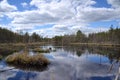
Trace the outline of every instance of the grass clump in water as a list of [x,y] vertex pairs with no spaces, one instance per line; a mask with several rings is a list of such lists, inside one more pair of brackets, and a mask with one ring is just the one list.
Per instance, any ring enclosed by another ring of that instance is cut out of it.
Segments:
[[19,66],[30,67],[44,67],[48,65],[50,63],[48,59],[47,59],[41,54],[30,56],[28,54],[22,53],[23,54],[15,53],[17,54],[10,55],[5,59],[8,64],[13,65]]
[[3,58],[0,54],[0,60]]
[[49,53],[51,51],[48,49],[45,50],[40,48],[36,48],[32,50],[35,52],[44,53]]

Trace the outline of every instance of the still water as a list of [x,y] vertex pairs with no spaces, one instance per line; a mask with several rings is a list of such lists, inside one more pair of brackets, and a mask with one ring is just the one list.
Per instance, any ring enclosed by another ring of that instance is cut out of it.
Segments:
[[[75,46],[63,46],[65,47],[58,46],[41,46],[41,48],[46,49],[50,48],[51,47],[53,50],[57,50],[55,51],[51,51],[50,53],[44,54],[46,58],[47,57],[50,60],[51,64],[49,65],[47,69],[41,71],[26,69],[28,70],[25,70],[17,68],[17,69],[13,67],[9,67],[4,60],[4,59],[0,61],[0,80],[114,80],[116,75],[118,72],[119,61],[120,57],[120,53],[119,48],[109,48],[97,47]],[[30,52],[30,55],[35,53]],[[5,71],[1,72],[3,71],[1,70],[7,70]],[[113,64],[113,66],[111,65]],[[111,67],[112,66],[112,69]]]

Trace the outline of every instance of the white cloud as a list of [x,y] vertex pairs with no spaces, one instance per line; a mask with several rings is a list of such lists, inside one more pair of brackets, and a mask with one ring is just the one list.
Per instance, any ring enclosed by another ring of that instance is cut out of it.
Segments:
[[17,10],[17,7],[13,5],[11,5],[6,1],[8,0],[2,0],[0,3],[0,17],[2,17],[6,14],[5,13],[11,12]]
[[12,5],[11,5],[6,1],[8,0],[4,0],[0,2],[0,12],[10,12],[16,10],[18,9],[14,6]]
[[43,28],[39,30],[38,29],[36,30],[32,30],[34,31],[30,33],[32,33],[35,32],[43,36],[44,37],[52,37],[58,35],[71,34],[72,32],[71,27],[65,26],[67,25],[63,25],[57,24],[59,25],[54,25],[53,27],[47,28]]
[[20,4],[24,7],[27,7],[29,5],[25,2],[24,2]]
[[0,24],[0,27],[5,28],[9,30],[13,30],[11,25],[7,24]]
[[33,30],[31,33],[35,32],[39,34],[44,37],[51,37],[61,35],[70,34],[68,35],[73,34],[74,34],[78,31],[76,30],[80,30],[87,35],[90,33],[94,33],[93,32],[95,33],[103,31],[107,31],[109,29],[103,26],[94,28],[95,27],[78,26],[72,26],[68,25],[70,26],[66,25],[62,25],[58,24],[56,25],[52,26],[54,27],[48,28],[43,28],[39,30],[37,29],[38,30]]
[[[96,3],[94,0],[33,0],[29,3],[31,4],[23,3],[22,4],[23,6],[27,6],[28,5],[37,7],[37,9],[33,10],[29,10],[21,12],[20,11],[12,12],[8,13],[7,16],[12,19],[13,19],[10,25],[16,27],[16,29],[21,29],[25,27],[32,29],[37,26],[48,24],[54,24],[54,26],[50,28],[46,29],[44,29],[38,30],[49,35],[60,35],[73,33],[77,30],[79,29],[83,29],[83,32],[88,32],[87,25],[88,27],[89,23],[97,21],[108,21],[120,19],[120,13],[119,15],[120,9],[117,5],[117,8],[98,8],[91,6]],[[116,3],[112,0],[108,0],[108,3],[114,6],[119,4],[120,3]],[[90,32],[95,31],[97,30],[94,30],[90,28]]]
[[16,12],[7,14],[9,18],[13,18],[13,19],[12,23],[19,24],[30,24],[28,23],[37,24],[44,24],[53,23],[59,21],[59,17],[55,17],[50,14],[43,12],[42,12],[38,10],[34,10],[32,11],[28,11],[20,12]]
[[[76,20],[80,21],[78,22],[84,21],[84,22],[88,21],[89,22],[103,20],[107,20],[111,19],[116,18],[117,15],[117,18],[119,14],[119,10],[112,9],[106,8],[94,8],[89,6],[94,3],[96,2],[94,2],[90,0],[89,0],[85,2],[86,1],[76,0],[65,0],[67,1],[61,0],[61,2],[57,2],[58,0],[49,1],[48,3],[48,0],[33,0],[31,3],[31,5],[36,5],[34,6],[38,7],[39,10],[32,12],[27,11],[29,12],[25,14],[27,14],[28,14],[30,18],[30,14],[32,18],[33,17],[37,20],[36,21],[39,19],[45,20],[44,21],[44,22],[48,23],[53,21],[54,23],[54,20],[58,22],[64,23],[68,22],[68,24],[71,20],[75,21],[74,20],[78,21]],[[75,1],[76,2],[78,3],[76,7]],[[41,23],[41,21],[39,22],[38,20],[38,23]],[[32,14],[36,14],[33,16],[32,15]],[[77,10],[77,14],[76,12],[75,10]],[[23,15],[25,16],[27,15]],[[37,19],[36,17],[37,15]]]
[[120,18],[119,11],[120,13],[120,10],[116,9],[118,10],[114,9],[102,8],[95,8],[89,7],[81,10],[81,8],[79,8],[78,18],[81,20],[83,20],[85,22],[90,22],[99,21],[103,21],[110,20],[108,21],[113,20],[119,18]]
[[120,8],[120,0],[107,0],[110,5],[111,3],[112,7],[119,8]]

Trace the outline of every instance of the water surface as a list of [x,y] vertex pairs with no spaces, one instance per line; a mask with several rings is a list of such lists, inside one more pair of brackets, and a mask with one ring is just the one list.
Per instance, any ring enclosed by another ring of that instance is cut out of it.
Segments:
[[[0,80],[114,80],[116,73],[117,75],[119,62],[118,60],[120,55],[118,54],[120,53],[119,49],[115,48],[111,48],[95,47],[76,46],[63,46],[65,47],[57,46],[40,46],[44,49],[48,48],[52,47],[51,48],[56,50],[55,52],[53,51],[47,54],[43,54],[50,60],[51,64],[48,67],[48,68],[42,71],[32,70],[26,70],[17,68],[17,69],[13,67],[8,66],[4,60],[4,59],[0,61],[0,71],[5,70],[7,71],[0,72]],[[114,64],[111,70],[110,69],[110,68],[112,64]],[[33,56],[33,53],[29,53],[32,54]],[[10,69],[13,68],[15,69]]]

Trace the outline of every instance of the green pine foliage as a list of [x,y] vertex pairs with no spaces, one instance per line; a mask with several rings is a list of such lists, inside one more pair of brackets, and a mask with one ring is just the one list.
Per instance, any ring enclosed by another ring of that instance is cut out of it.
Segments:
[[41,36],[37,35],[39,34],[34,33],[30,36],[27,32],[23,34],[24,33],[16,33],[4,28],[0,28],[0,43],[21,43],[34,42],[41,42],[42,39]]
[[35,33],[34,32],[31,36],[27,33],[22,34],[20,33],[15,33],[7,29],[1,28],[0,29],[0,43],[17,43],[21,42],[19,43],[38,42],[51,42],[55,44],[62,45],[64,45],[72,43],[101,43],[105,44],[103,43],[110,44],[120,44],[120,28],[115,28],[117,29],[112,28],[112,25],[109,30],[105,32],[92,33],[87,36],[79,30],[75,33],[77,34],[73,34],[61,36],[56,36],[51,39],[49,38],[43,38],[39,35]]

